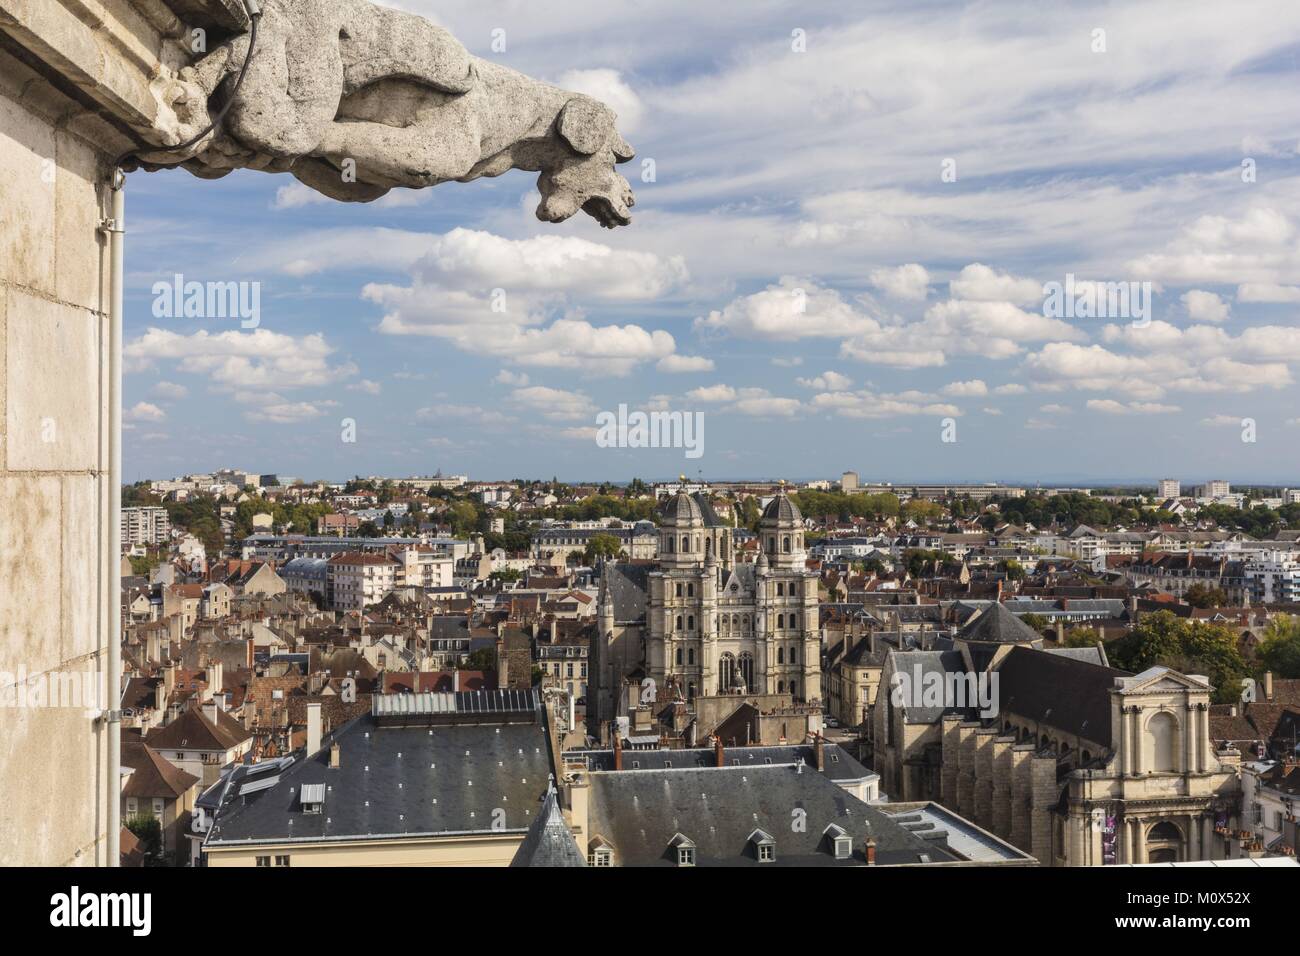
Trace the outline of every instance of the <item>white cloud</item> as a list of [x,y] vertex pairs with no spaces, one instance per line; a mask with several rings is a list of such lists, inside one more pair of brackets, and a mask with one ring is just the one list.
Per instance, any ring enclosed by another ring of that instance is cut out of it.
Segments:
[[717,385],[698,387],[686,393],[686,397],[692,401],[712,403],[717,402],[729,402],[736,398],[736,390],[727,384],[715,384]]
[[975,379],[973,380],[952,382],[942,388],[943,394],[958,397],[979,397],[987,395],[989,390],[984,380]]
[[814,378],[806,378],[802,377],[796,378],[796,383],[803,387],[819,391],[842,391],[851,387],[853,383],[851,378],[834,371],[829,370]]
[[655,368],[662,372],[672,374],[703,372],[713,371],[716,365],[710,358],[699,356],[689,356],[677,354],[670,354],[659,360]]
[[511,394],[511,401],[517,405],[528,408],[551,420],[568,420],[586,418],[592,418],[596,412],[596,407],[588,396],[580,392],[571,391],[544,386],[530,386],[514,390]]
[[155,422],[164,420],[166,415],[162,408],[151,403],[142,401],[137,403],[124,413],[124,417],[132,421],[144,421]]
[[694,321],[696,329],[705,332],[723,332],[741,338],[781,341],[793,341],[804,338],[838,338],[879,329],[875,320],[843,300],[837,291],[822,288],[813,282],[786,275],[775,284],[760,292],[736,299],[724,307]]
[[1000,273],[982,263],[972,263],[963,268],[958,277],[949,282],[950,296],[954,299],[961,299],[985,301],[1003,301],[1022,306],[1038,305],[1043,298],[1042,285],[1031,279],[1019,278],[1006,273]]
[[689,278],[681,258],[612,247],[573,236],[543,235],[517,241],[481,231],[456,229],[440,237],[430,237],[427,253],[412,268],[411,286],[371,283],[364,288],[362,296],[386,309],[378,331],[398,335],[423,335],[447,339],[463,351],[497,357],[517,364],[554,367],[580,367],[597,374],[625,375],[642,362],[660,360],[676,351],[671,334],[630,324],[595,326],[571,310],[574,300],[613,303],[651,301],[684,283]]
[[381,393],[382,388],[379,382],[367,379],[363,379],[347,386],[347,390],[373,395],[377,395]]
[[1228,318],[1231,306],[1217,294],[1201,290],[1191,290],[1180,296],[1191,320],[1195,321],[1217,323],[1223,322]]
[[926,269],[921,264],[911,263],[892,268],[882,268],[873,270],[869,276],[871,284],[893,298],[908,301],[923,301],[928,295],[930,278]]
[[1025,386],[1018,383],[1007,383],[994,388],[993,393],[997,395],[1017,395],[1026,393],[1028,390]]
[[158,328],[150,328],[139,338],[126,344],[123,349],[126,369],[135,372],[144,371],[160,361],[174,361],[183,372],[207,375],[216,386],[224,390],[283,389],[329,385],[356,374],[356,366],[350,362],[332,366],[328,360],[334,350],[319,333],[296,337],[261,328],[250,332],[232,330],[215,334],[203,330],[186,335]]
[[1041,405],[1039,411],[1048,414],[1070,414],[1072,409],[1064,405],[1053,403]]
[[1201,424],[1207,426],[1214,427],[1241,426],[1242,417],[1228,414],[1217,414],[1205,418],[1201,420]]
[[305,421],[321,416],[327,408],[335,407],[337,403],[333,401],[324,401],[315,403],[305,402],[282,403],[262,405],[244,412],[244,416],[248,421],[256,423],[289,424]]
[[530,380],[528,374],[515,372],[502,368],[494,378],[494,383],[518,387],[528,386]]
[[562,73],[557,79],[557,85],[565,89],[591,96],[610,106],[618,116],[617,126],[621,133],[629,136],[635,133],[642,121],[644,106],[640,98],[625,81],[619,71],[612,69],[574,69]]
[[189,392],[185,386],[175,383],[167,381],[158,381],[151,389],[151,394],[166,400],[179,400],[188,396]]
[[1289,304],[1300,303],[1300,286],[1292,285],[1283,285],[1272,283],[1247,283],[1239,286],[1236,295],[1238,301],[1245,303],[1284,303]]
[[1086,406],[1089,410],[1113,415],[1154,414],[1168,414],[1180,411],[1178,406],[1157,403],[1143,402],[1132,402],[1124,403],[1110,399],[1094,399],[1087,401]]

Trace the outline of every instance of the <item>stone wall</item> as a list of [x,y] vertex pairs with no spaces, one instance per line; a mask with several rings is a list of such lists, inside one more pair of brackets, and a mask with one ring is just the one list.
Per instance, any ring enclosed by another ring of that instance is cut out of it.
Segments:
[[[98,232],[105,158],[93,144],[111,142],[85,113],[25,64],[0,49],[0,317],[0,682],[6,705],[27,697],[61,673],[70,689],[82,674],[97,673],[103,686],[105,572],[100,555],[108,523],[107,450],[102,426],[106,423],[107,289],[107,245]],[[56,706],[47,699],[42,706],[0,706],[0,864],[104,864],[108,786],[106,732],[85,706]]]

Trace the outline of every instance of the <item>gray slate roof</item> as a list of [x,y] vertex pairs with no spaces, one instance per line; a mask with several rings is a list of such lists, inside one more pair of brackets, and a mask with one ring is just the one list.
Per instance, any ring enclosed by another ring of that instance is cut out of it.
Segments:
[[645,618],[648,595],[648,576],[653,567],[648,564],[636,564],[608,562],[603,565],[608,598],[613,604],[613,615],[616,622],[636,622]]
[[[703,768],[716,767],[716,751],[710,748],[650,750],[628,750],[623,753],[623,771]],[[812,744],[780,746],[728,747],[724,749],[725,766],[758,767],[795,764],[802,760],[808,770],[815,771],[815,750]],[[838,744],[824,742],[824,775],[834,781],[855,781],[876,775]],[[585,759],[589,768],[598,771],[612,771],[614,765],[613,750],[566,751],[565,759]]]
[[[380,836],[493,831],[494,811],[504,812],[504,830],[523,833],[534,821],[551,772],[546,735],[541,723],[380,727],[370,714],[350,722],[325,741],[321,752],[309,758],[298,754],[272,787],[248,794],[237,779],[225,790],[209,844],[315,839],[344,840]],[[303,814],[297,795],[301,786],[316,783],[327,786],[321,813]],[[340,768],[327,767],[331,740],[340,743]]]
[[[945,833],[932,830],[927,838],[910,832],[882,812],[853,797],[823,775],[805,767],[801,773],[790,765],[596,773],[591,774],[590,838],[602,838],[612,846],[616,866],[675,866],[677,856],[668,849],[678,832],[695,843],[697,866],[865,866],[864,845],[868,835],[876,841],[876,865],[900,865],[951,861],[959,858],[947,848]],[[852,857],[836,861],[826,830],[833,824],[843,829],[852,840]],[[760,864],[751,836],[759,830],[775,838],[775,862]]]
[[1026,643],[1041,640],[1041,635],[1000,603],[993,603],[962,627],[958,635],[961,640],[997,643]]
[[1015,714],[1108,747],[1112,746],[1110,693],[1116,677],[1131,676],[1128,672],[1065,656],[1016,646],[998,666],[1000,708],[1003,713]]
[[563,816],[556,798],[556,791],[552,788],[546,795],[540,810],[511,862],[510,867],[585,867],[587,862]]

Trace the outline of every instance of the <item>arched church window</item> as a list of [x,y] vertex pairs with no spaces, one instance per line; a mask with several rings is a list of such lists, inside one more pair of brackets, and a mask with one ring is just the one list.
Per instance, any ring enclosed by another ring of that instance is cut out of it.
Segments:
[[1173,715],[1167,712],[1161,712],[1154,715],[1147,724],[1150,742],[1150,758],[1149,767],[1154,772],[1171,772],[1177,769],[1175,756],[1176,752],[1177,722]]

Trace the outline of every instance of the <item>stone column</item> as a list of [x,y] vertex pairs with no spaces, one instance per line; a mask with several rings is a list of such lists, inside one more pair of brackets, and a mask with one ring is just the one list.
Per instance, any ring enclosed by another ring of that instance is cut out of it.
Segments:
[[1146,821],[1141,819],[1135,819],[1136,858],[1135,862],[1142,863],[1148,862],[1147,858],[1146,841]]
[[1134,707],[1133,712],[1130,717],[1132,757],[1131,765],[1133,774],[1140,774],[1144,772],[1144,761],[1142,749],[1142,712],[1140,707]]

